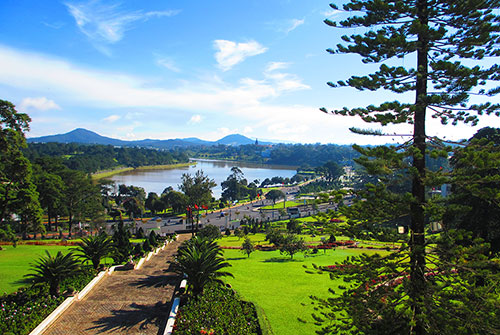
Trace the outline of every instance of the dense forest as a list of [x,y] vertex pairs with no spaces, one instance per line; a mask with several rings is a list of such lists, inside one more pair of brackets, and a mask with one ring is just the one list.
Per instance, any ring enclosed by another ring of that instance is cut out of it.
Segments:
[[196,158],[228,159],[267,164],[298,166],[305,166],[316,167],[324,164],[329,161],[333,161],[341,165],[350,165],[353,158],[359,157],[359,153],[354,150],[350,145],[338,145],[330,144],[326,145],[320,144],[285,144],[267,145],[249,144],[251,145],[231,146],[220,145],[216,146],[208,146],[192,147],[187,150],[189,156]]
[[188,162],[189,158],[185,152],[140,148],[120,147],[116,147],[109,145],[88,145],[73,143],[66,144],[60,143],[31,143],[23,151],[24,155],[33,162],[42,157],[58,157],[62,159],[62,163],[70,169],[82,171],[89,173],[116,168],[121,166],[132,167],[155,165],[163,165]]
[[187,148],[178,148],[174,150],[161,150],[148,148],[128,147],[117,147],[109,145],[95,145],[72,143],[29,143],[27,148],[23,150],[25,156],[32,162],[38,158],[47,156],[62,158],[64,164],[69,168],[90,173],[115,168],[120,166],[133,167],[153,165],[161,165],[186,162],[191,158],[198,158],[228,160],[266,164],[295,166],[300,167],[318,167],[329,161],[333,161],[340,165],[351,165],[353,159],[359,157],[359,153],[350,146],[327,144],[329,145],[315,144],[292,144],[260,145],[256,144],[235,146],[222,145],[212,146],[194,146]]

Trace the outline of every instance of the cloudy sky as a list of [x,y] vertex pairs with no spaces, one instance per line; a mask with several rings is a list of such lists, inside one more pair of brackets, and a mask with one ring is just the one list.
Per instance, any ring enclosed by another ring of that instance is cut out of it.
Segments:
[[[322,20],[342,16],[328,7],[329,1],[280,0],[216,1],[150,0],[87,0],[83,1],[35,0],[1,0],[0,5],[0,99],[12,101],[19,111],[28,113],[32,119],[30,137],[68,132],[80,126],[106,136],[128,140],[149,138],[160,139],[196,137],[206,140],[216,140],[228,134],[239,133],[252,138],[310,143],[367,144],[400,141],[397,137],[376,138],[351,134],[347,128],[354,126],[368,128],[365,124],[354,118],[327,115],[319,111],[320,107],[335,108],[363,106],[384,101],[389,98],[384,92],[358,92],[347,88],[331,90],[325,82],[345,79],[352,74],[363,74],[370,70],[356,57],[330,55],[324,50],[337,45],[343,32],[326,26]],[[454,139],[470,137],[479,128],[444,126],[432,122],[428,133]],[[498,119],[488,118],[478,126],[500,126]],[[384,129],[389,132],[408,133],[408,129],[398,127]],[[413,59],[400,59],[401,64],[411,64]]]

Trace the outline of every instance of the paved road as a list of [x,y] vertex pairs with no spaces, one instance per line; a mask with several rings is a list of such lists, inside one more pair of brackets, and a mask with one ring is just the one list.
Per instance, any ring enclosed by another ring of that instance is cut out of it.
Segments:
[[[245,216],[265,221],[275,221],[280,219],[279,208],[283,208],[283,201],[277,203],[278,209],[272,210],[261,210],[260,208],[264,206],[272,205],[272,201],[264,199],[252,203],[236,206],[229,209],[224,209],[224,217],[221,217],[221,212],[207,213],[206,216],[201,218],[200,221],[201,225],[212,224],[221,227],[227,227],[231,228],[235,225],[238,225],[239,221]],[[331,204],[320,204],[317,210],[314,210],[311,205],[307,206],[300,206],[301,216],[308,216],[316,214],[319,210],[324,212],[330,209],[335,209],[337,205]],[[288,201],[294,200],[293,190],[290,190],[287,196]],[[282,219],[288,219],[287,215]]]
[[75,302],[68,310],[61,315],[52,326],[45,331],[43,335],[69,335],[111,334],[158,335],[165,325],[168,316],[171,300],[175,287],[179,280],[178,276],[169,270],[169,262],[171,262],[179,244],[190,237],[190,234],[179,235],[177,241],[169,244],[165,249],[154,256],[138,270],[117,271],[110,276],[106,276],[82,301]]

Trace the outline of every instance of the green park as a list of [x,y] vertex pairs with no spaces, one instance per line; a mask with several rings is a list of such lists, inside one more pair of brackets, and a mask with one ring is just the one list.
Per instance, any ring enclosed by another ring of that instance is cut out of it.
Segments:
[[[322,92],[292,73],[293,67],[317,58],[313,51],[287,62],[274,55],[262,69],[229,84],[237,65],[250,57],[271,54],[272,46],[296,35],[303,29],[317,29],[307,40],[324,37],[307,12],[293,20],[270,17],[260,9],[261,25],[281,34],[265,46],[245,35],[248,41],[211,40],[217,72],[177,66],[176,59],[151,51],[157,65],[172,75],[197,74],[196,84],[180,77],[163,78],[158,69],[147,78],[122,76],[116,70],[128,62],[112,52],[137,31],[135,25],[182,18],[183,10],[122,10],[118,3],[105,6],[99,1],[61,4],[76,21],[79,33],[116,69],[88,73],[62,59],[47,61],[47,56],[10,51],[0,45],[0,58],[14,67],[18,58],[28,58],[19,74],[31,78],[25,95],[0,101],[0,335],[102,334],[227,335],[365,334],[370,335],[499,335],[500,326],[500,150],[499,105],[500,7],[499,1],[391,0],[344,0],[329,4],[321,30],[334,32],[326,51],[337,60],[316,71],[328,76],[333,95],[328,101]],[[86,94],[92,94],[92,115],[102,130],[117,124],[116,132],[127,132],[127,140],[102,136],[82,128],[60,135],[29,137],[30,129],[53,124],[89,124],[82,120],[53,122],[57,117],[67,117],[62,102],[85,100]],[[211,142],[192,137],[163,140],[149,139],[165,128],[174,134],[200,131],[217,123],[210,136],[226,135],[232,128],[270,138],[293,132],[287,141],[280,143],[232,134]],[[311,143],[328,123],[328,134],[354,134],[378,139],[355,144],[344,138],[340,144]],[[41,95],[62,93],[77,73],[78,91],[84,98],[59,96],[59,104]],[[315,109],[321,118],[304,114],[311,109],[295,99],[306,90],[313,92],[315,104],[332,106]],[[54,34],[67,23],[49,22],[45,17],[38,20]],[[177,83],[175,89],[163,90],[153,86],[165,82]],[[302,144],[291,140],[302,132],[311,138]],[[142,140],[135,140],[134,130],[148,128]],[[297,103],[280,106],[282,93]],[[441,135],[454,126],[456,139]],[[187,41],[165,43],[181,50]],[[196,33],[213,33],[211,23]],[[468,125],[479,126],[470,134],[462,130]],[[20,79],[1,85],[20,87]],[[152,34],[173,38],[182,33]],[[50,71],[58,74],[49,82],[45,81]],[[30,62],[45,63],[35,71]],[[204,46],[188,39],[201,52]],[[262,81],[251,77],[261,71]],[[100,104],[113,98],[109,108]],[[336,121],[322,124],[324,116]],[[360,95],[344,95],[349,89]]]

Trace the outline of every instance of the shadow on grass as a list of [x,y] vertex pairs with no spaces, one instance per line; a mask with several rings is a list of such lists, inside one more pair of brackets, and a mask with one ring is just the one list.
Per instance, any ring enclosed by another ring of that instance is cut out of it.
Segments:
[[267,263],[277,263],[294,262],[298,261],[300,262],[302,260],[290,259],[292,258],[278,257],[274,257],[267,259],[262,261],[262,262]]
[[133,303],[121,310],[111,310],[112,315],[103,317],[93,322],[96,325],[87,329],[88,330],[92,330],[97,333],[108,332],[126,333],[133,329],[141,330],[145,330],[151,327],[160,329],[159,334],[164,325],[166,316],[169,312],[170,302],[166,303],[158,302],[154,304],[145,305]]
[[244,256],[243,256],[241,257],[225,258],[225,260],[230,261],[241,260],[249,258]]
[[33,278],[27,277],[25,277],[23,278],[10,283],[8,284],[16,285],[27,286],[31,286],[33,283]]

